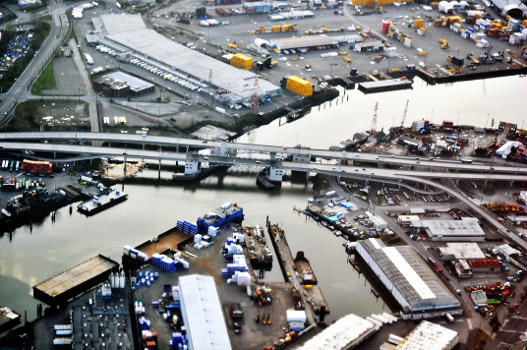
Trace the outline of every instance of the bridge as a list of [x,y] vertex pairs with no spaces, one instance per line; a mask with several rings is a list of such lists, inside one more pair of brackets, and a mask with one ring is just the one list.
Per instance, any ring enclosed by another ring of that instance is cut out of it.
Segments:
[[[509,230],[490,213],[475,203],[456,189],[433,180],[451,180],[510,181],[526,182],[527,167],[516,167],[481,163],[469,164],[454,160],[420,159],[413,157],[392,156],[355,152],[338,152],[315,149],[261,145],[144,135],[100,133],[45,132],[27,133],[0,133],[0,150],[11,152],[22,152],[31,151],[41,153],[73,155],[77,159],[105,158],[130,159],[147,159],[160,161],[167,160],[185,162],[185,172],[190,174],[199,172],[199,163],[204,162],[235,166],[269,167],[269,180],[281,181],[284,170],[289,170],[308,173],[313,172],[334,176],[404,185],[404,182],[411,182],[435,188],[460,200],[496,228],[498,232],[520,247],[525,248],[525,242],[517,235]],[[341,165],[341,160],[353,160],[362,163],[375,164],[380,167],[360,165]],[[108,143],[109,146],[95,146],[79,144],[70,144],[72,140],[77,143],[93,140],[95,144]],[[312,158],[318,159],[337,160],[336,164],[313,162]],[[210,155],[192,151],[191,149],[210,149]],[[255,157],[251,153],[268,154],[266,159]],[[142,145],[137,148],[128,148],[121,146],[129,144]],[[70,143],[47,143],[51,141],[69,141]],[[147,147],[157,146],[157,150],[145,149]],[[111,143],[119,144],[119,147],[111,147]],[[16,142],[29,140],[38,142]],[[397,164],[402,168],[391,168]],[[391,167],[381,167],[390,163]],[[178,151],[181,146],[185,152]]]
[[[388,155],[360,152],[333,151],[321,149],[314,149],[302,147],[289,147],[231,142],[211,141],[196,139],[147,135],[86,132],[20,132],[16,133],[0,133],[0,141],[73,141],[80,143],[87,141],[91,141],[97,144],[106,143],[110,145],[114,143],[119,145],[130,144],[140,145],[143,149],[154,146],[160,149],[165,148],[175,148],[178,154],[181,148],[187,153],[193,149],[208,149],[213,150],[218,154],[227,154],[256,153],[268,155],[270,159],[285,159],[289,158],[298,163],[308,163],[314,158],[329,160],[349,161],[372,164],[405,167],[417,166],[422,169],[428,169],[448,171],[461,171],[485,173],[527,174],[527,167],[501,165],[487,162],[475,161],[468,163],[458,160],[442,160],[431,157],[422,158],[416,157]],[[101,152],[103,157],[109,152]],[[158,155],[155,159],[160,159]]]

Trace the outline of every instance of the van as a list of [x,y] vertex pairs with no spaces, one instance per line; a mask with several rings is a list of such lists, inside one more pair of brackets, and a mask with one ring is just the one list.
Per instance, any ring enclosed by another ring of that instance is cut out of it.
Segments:
[[238,303],[231,303],[229,307],[229,313],[231,317],[232,320],[239,320],[243,319],[243,309],[242,309],[240,304]]

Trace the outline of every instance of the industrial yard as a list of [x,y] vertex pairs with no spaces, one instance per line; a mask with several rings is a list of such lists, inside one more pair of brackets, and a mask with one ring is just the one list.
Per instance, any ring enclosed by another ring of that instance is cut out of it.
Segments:
[[[418,1],[362,0],[243,1],[239,0],[104,0],[71,2],[67,0],[22,0],[3,3],[0,15],[0,129],[0,284],[0,348],[28,349],[326,350],[415,350],[524,349],[527,311],[527,132],[525,128],[525,101],[516,80],[527,75],[527,6],[519,0]],[[479,86],[466,82],[481,79]]]

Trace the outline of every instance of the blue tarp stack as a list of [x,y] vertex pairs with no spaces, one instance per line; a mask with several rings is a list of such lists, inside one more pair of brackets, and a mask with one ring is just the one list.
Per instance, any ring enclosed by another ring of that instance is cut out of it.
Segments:
[[176,271],[175,261],[167,256],[163,254],[155,254],[152,256],[151,263],[165,271],[173,272]]
[[185,337],[179,332],[173,332],[172,334],[172,338],[169,343],[171,348],[174,349],[183,350],[187,348],[187,345]]
[[196,225],[186,221],[177,220],[177,229],[193,236],[198,233],[198,229]]

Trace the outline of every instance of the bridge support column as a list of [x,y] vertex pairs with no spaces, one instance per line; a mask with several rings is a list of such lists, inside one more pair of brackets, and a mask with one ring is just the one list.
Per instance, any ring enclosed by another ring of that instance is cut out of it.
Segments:
[[158,180],[160,180],[161,163],[161,158],[159,158],[158,167]]
[[283,168],[271,167],[270,166],[268,175],[267,177],[269,181],[276,182],[280,182],[282,181],[283,173]]
[[488,184],[488,180],[486,178],[484,181],[484,185],[486,188]]
[[56,152],[53,152],[53,156],[55,160],[56,158]]
[[127,159],[126,155],[124,156],[123,171],[124,177],[128,176],[127,175]]

